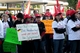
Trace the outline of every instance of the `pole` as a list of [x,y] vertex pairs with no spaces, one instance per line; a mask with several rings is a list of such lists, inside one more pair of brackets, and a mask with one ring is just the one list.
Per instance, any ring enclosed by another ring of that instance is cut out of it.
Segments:
[[7,3],[7,10],[9,10],[9,3]]
[[25,1],[23,1],[22,6],[22,12],[24,12],[24,7]]

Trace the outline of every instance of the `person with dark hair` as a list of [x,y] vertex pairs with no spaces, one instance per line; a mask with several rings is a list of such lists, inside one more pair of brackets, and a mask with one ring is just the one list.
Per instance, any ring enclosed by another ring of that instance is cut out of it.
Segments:
[[39,12],[36,11],[38,10],[34,10],[33,12],[34,14]]
[[10,21],[10,22],[13,26],[13,22],[11,14],[8,14],[9,18],[8,17],[8,21]]
[[53,45],[54,49],[53,47],[53,53],[63,53],[63,47],[65,36],[64,38],[64,33],[66,30],[65,25],[63,21],[63,18],[61,18],[61,13],[57,13],[59,14],[56,14],[54,22],[52,23],[52,27],[54,31],[53,39],[53,43],[54,47]]
[[[46,53],[52,53],[53,51],[52,52],[53,48],[53,33],[45,33],[45,38],[46,46],[45,44],[46,49]],[[44,15],[42,20],[53,20],[52,14],[49,12],[49,9],[47,9]]]
[[[80,43],[78,43],[77,42],[77,46],[76,53],[79,53],[80,51]],[[80,18],[80,11],[77,11],[75,15],[79,20]],[[78,41],[80,42],[80,40]]]
[[23,23],[31,23],[31,19],[32,19],[30,15],[25,15],[25,18]]
[[80,16],[79,12],[75,12],[70,18],[70,19],[67,24],[69,34],[68,35],[69,38],[68,39],[70,43],[70,47],[71,53],[77,53],[75,52],[80,53],[80,33],[79,35],[80,31]]
[[45,32],[45,27],[44,23],[40,21],[41,16],[38,14],[36,14],[36,22],[34,23],[38,24],[39,31],[40,33],[41,39],[34,40],[34,53],[45,53],[45,42],[44,38]]
[[64,47],[63,52],[65,52],[69,53],[70,51],[70,44],[68,40],[68,32],[69,34],[67,24],[70,19],[70,18],[75,12],[75,10],[71,9],[72,10],[67,10],[66,15],[66,19],[65,17],[64,22],[66,26],[66,31],[65,36]]
[[17,24],[22,24],[23,14],[22,13],[18,13],[16,17],[17,17],[17,19],[14,23],[14,27],[16,27]]
[[[17,20],[15,21],[13,26],[14,26],[15,29],[17,24],[22,24],[23,14],[22,13],[18,13],[17,16]],[[22,52],[23,48],[22,50],[22,45],[17,45],[18,51],[18,53],[24,53]]]
[[[22,43],[23,53],[33,53],[33,47],[34,43],[33,45],[33,40],[24,40],[26,41],[22,41]],[[31,19],[33,18],[29,15],[25,15],[24,24],[28,24],[32,23]]]
[[50,20],[53,20],[53,15],[52,17],[51,11],[50,13],[48,8],[45,13],[45,15],[44,15],[42,20],[48,20],[46,19]]
[[48,9],[46,9],[46,11],[51,11]]

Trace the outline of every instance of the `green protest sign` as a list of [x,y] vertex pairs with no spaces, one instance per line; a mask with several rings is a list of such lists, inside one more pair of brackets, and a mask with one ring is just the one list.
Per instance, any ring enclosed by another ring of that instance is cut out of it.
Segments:
[[16,44],[8,43],[9,42],[4,42],[3,45],[3,51],[6,52],[16,52]]
[[21,42],[19,41],[18,40],[17,30],[14,28],[7,28],[6,33],[5,42],[7,42],[15,44],[20,44],[21,46]]

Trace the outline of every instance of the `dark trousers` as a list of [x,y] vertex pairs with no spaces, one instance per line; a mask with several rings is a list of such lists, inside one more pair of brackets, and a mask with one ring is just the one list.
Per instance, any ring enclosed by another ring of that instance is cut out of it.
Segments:
[[34,40],[34,53],[45,53],[45,41],[41,40]]
[[23,51],[22,46],[22,45],[17,45],[18,53],[22,53],[22,49]]
[[72,40],[74,41],[70,41],[70,47],[71,53],[80,53],[80,40]]
[[22,42],[22,46],[23,52],[21,53],[33,53],[33,41],[24,41]]
[[68,39],[68,35],[65,35],[64,47],[63,52],[64,53],[66,52],[67,53],[71,52],[70,51],[70,43]]
[[46,46],[45,44],[46,49],[46,53],[53,53],[53,38],[50,38],[50,34],[46,34],[45,37],[45,42]]
[[54,48],[53,53],[63,53],[63,48],[64,40],[53,40]]
[[0,39],[0,53],[4,53],[3,50],[3,41],[4,40]]

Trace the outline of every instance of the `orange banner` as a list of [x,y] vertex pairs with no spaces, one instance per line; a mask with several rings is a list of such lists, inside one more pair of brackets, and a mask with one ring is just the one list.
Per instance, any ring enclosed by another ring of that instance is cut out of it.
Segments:
[[52,24],[53,20],[42,20],[43,24],[44,23],[46,30],[46,34],[52,34],[53,33]]

